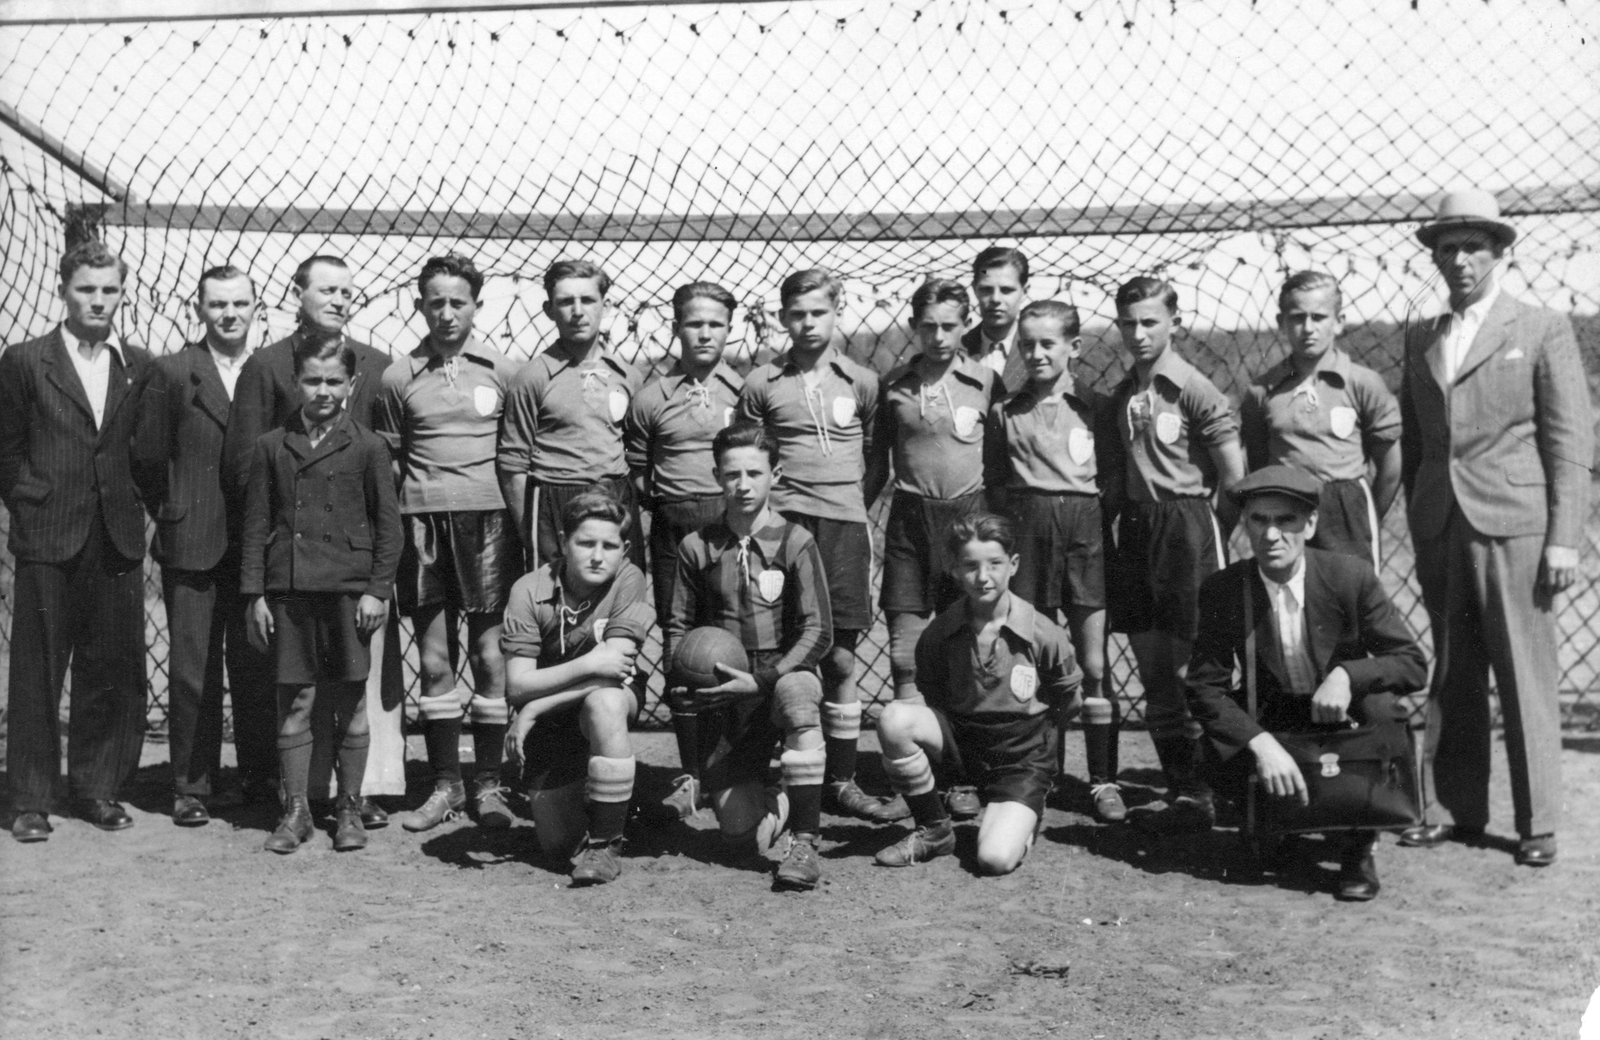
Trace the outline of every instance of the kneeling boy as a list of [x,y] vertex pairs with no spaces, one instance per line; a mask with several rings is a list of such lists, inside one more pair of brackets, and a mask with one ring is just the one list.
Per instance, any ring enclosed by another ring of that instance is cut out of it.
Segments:
[[590,491],[571,499],[562,514],[562,554],[514,583],[505,613],[500,644],[506,661],[507,701],[518,712],[507,738],[506,754],[526,762],[531,810],[541,848],[549,857],[576,855],[571,876],[574,885],[604,884],[621,874],[620,852],[637,767],[629,739],[629,724],[643,705],[643,687],[633,663],[654,619],[642,571],[626,559],[631,524],[628,509],[603,491]]
[[[719,432],[712,443],[716,474],[727,502],[723,517],[681,541],[671,614],[664,626],[667,660],[678,641],[692,628],[714,625],[740,637],[751,663],[749,673],[718,665],[727,682],[692,695],[678,688],[670,692],[676,703],[692,698],[700,723],[700,776],[713,804],[724,840],[738,852],[766,851],[788,816],[789,842],[775,875],[776,886],[804,890],[814,888],[821,874],[816,851],[826,755],[821,727],[822,684],[816,668],[831,644],[832,620],[821,555],[807,530],[771,511],[768,501],[778,469],[778,441],[760,425],[740,422]],[[773,749],[780,741],[784,792],[771,800],[763,788]]]
[[1078,699],[1081,676],[1066,632],[1009,589],[1018,564],[1016,539],[1009,520],[985,513],[953,524],[947,541],[964,598],[929,624],[916,646],[918,700],[897,700],[885,706],[877,725],[887,773],[912,810],[916,831],[876,856],[878,865],[906,866],[951,853],[956,845],[951,820],[935,789],[932,766],[935,760],[961,768],[976,781],[986,809],[979,825],[979,862],[985,873],[1004,874],[1016,870],[1032,844],[1058,764],[1059,720]]

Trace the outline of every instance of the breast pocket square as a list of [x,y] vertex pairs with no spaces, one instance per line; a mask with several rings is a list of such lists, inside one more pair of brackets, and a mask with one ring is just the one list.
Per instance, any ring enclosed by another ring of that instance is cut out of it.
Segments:
[[1520,348],[1513,348],[1503,356],[1503,360],[1508,361],[1519,360],[1525,357],[1524,351]]

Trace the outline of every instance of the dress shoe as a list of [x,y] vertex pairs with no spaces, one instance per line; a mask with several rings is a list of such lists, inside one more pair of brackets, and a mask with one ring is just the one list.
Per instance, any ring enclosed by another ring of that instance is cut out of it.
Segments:
[[387,826],[389,821],[389,814],[369,797],[360,797],[359,802],[359,814],[364,828],[369,830],[380,829]]
[[336,800],[335,811],[335,832],[333,846],[335,851],[353,851],[363,849],[368,845],[368,838],[363,822],[362,799],[353,795],[343,795]]
[[1095,814],[1103,822],[1121,822],[1127,818],[1127,809],[1121,797],[1117,784],[1109,782],[1092,786],[1091,793]]
[[131,828],[134,822],[121,804],[113,800],[97,799],[80,800],[76,808],[76,815],[105,831],[118,831]]
[[53,830],[44,812],[20,812],[14,820],[11,829],[11,834],[16,841],[26,843],[46,841]]
[[187,794],[177,794],[174,799],[172,818],[176,825],[186,827],[196,827],[206,825],[210,820],[210,815],[206,807],[198,797]]
[[264,850],[287,855],[297,850],[314,833],[314,822],[308,801],[304,795],[287,796],[285,813],[274,832],[264,843]]
[[965,820],[974,818],[979,815],[982,809],[982,803],[976,787],[958,785],[951,787],[945,796],[945,806],[951,818],[957,820]]
[[1515,855],[1515,862],[1520,865],[1535,867],[1549,866],[1555,862],[1557,851],[1556,839],[1553,833],[1552,834],[1523,838]]
[[1336,898],[1343,901],[1367,901],[1375,898],[1381,889],[1373,858],[1369,846],[1365,853],[1346,856],[1341,864]]
[[1399,845],[1408,847],[1431,848],[1452,841],[1471,841],[1483,837],[1484,829],[1480,827],[1446,824],[1424,824],[1402,830],[1399,840]]

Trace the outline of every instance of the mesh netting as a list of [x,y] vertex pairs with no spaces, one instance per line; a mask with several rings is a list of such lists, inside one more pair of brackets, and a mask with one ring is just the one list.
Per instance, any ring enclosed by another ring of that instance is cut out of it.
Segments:
[[[1510,291],[1573,315],[1595,384],[1600,302],[1600,78],[1593,54],[1600,13],[1594,5],[1462,0],[1255,5],[1237,0],[1146,5],[1085,0],[1080,7],[955,0],[874,3],[777,3],[139,23],[0,26],[0,276],[6,341],[42,333],[60,316],[53,267],[70,235],[100,233],[134,268],[121,328],[159,353],[198,333],[189,306],[201,270],[226,261],[248,268],[264,289],[263,341],[290,330],[289,272],[314,251],[344,254],[358,270],[357,336],[400,352],[420,338],[410,283],[425,257],[451,248],[470,253],[490,276],[478,325],[509,355],[528,357],[552,339],[537,278],[560,255],[602,262],[616,281],[613,341],[628,359],[659,370],[669,349],[670,292],[685,280],[722,280],[742,302],[729,352],[742,367],[779,349],[775,286],[793,268],[828,265],[845,276],[851,352],[883,370],[908,353],[906,301],[925,275],[965,277],[972,255],[991,243],[1020,244],[1033,260],[1033,296],[1069,299],[1087,316],[1083,376],[1105,390],[1124,370],[1108,296],[1133,273],[1163,273],[1178,283],[1190,330],[1185,352],[1237,402],[1251,375],[1283,356],[1272,330],[1275,289],[1286,272],[1311,265],[1343,279],[1350,351],[1396,386],[1404,324],[1437,311],[1442,292],[1412,232],[1438,190],[1461,183],[1491,187],[1523,230],[1508,271]],[[1600,518],[1589,523],[1582,581],[1561,606],[1563,693],[1569,720],[1593,718],[1600,663]],[[1416,629],[1426,631],[1399,506],[1388,518],[1385,581]],[[153,721],[164,719],[166,633],[156,580],[149,581]],[[888,691],[887,642],[881,623],[862,645],[866,696]],[[1113,679],[1137,719],[1139,687],[1124,646],[1113,644]]]

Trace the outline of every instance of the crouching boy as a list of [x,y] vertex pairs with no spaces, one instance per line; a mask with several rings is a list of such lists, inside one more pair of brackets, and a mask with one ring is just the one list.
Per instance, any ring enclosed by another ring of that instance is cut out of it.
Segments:
[[[717,433],[712,448],[717,478],[726,499],[724,517],[681,541],[670,617],[664,627],[668,660],[678,641],[693,627],[719,627],[739,637],[751,664],[749,673],[718,664],[725,683],[693,693],[677,688],[669,693],[676,703],[691,699],[699,720],[699,773],[713,805],[724,840],[735,854],[763,853],[776,842],[787,818],[788,840],[774,879],[778,888],[812,890],[821,876],[817,849],[826,754],[821,726],[822,684],[816,668],[829,648],[833,624],[820,552],[807,530],[772,511],[767,503],[778,468],[778,441],[760,425],[740,422]],[[781,742],[782,793],[771,795],[763,788],[773,750]]]
[[562,514],[562,553],[513,584],[503,622],[500,647],[506,661],[507,704],[517,713],[506,738],[506,756],[525,763],[530,808],[541,849],[550,858],[574,857],[571,875],[574,887],[607,883],[620,875],[623,834],[637,770],[628,728],[643,704],[643,683],[635,668],[636,655],[655,619],[642,571],[626,559],[631,523],[628,509],[604,491],[589,491],[570,499]]
[[947,543],[964,599],[936,617],[920,637],[916,648],[918,698],[890,702],[879,717],[878,730],[886,772],[911,809],[917,829],[902,841],[878,853],[874,862],[886,866],[907,866],[953,852],[955,841],[951,819],[934,786],[934,761],[959,768],[976,782],[985,808],[979,827],[978,860],[985,873],[1005,874],[1015,870],[1031,847],[1058,764],[1059,720],[1076,706],[1081,680],[1069,638],[1061,628],[1008,589],[1018,564],[1016,539],[1009,520],[984,513],[954,523]]

